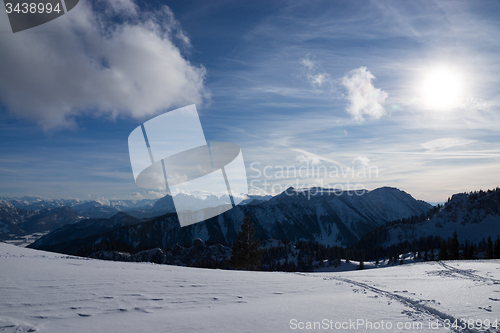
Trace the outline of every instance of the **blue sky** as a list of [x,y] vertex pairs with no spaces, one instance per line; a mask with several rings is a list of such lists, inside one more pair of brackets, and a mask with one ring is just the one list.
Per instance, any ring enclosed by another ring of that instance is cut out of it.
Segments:
[[[162,1],[134,2],[127,0],[103,1],[98,9],[81,0],[78,6],[63,17],[24,32],[12,34],[5,13],[0,15],[0,196],[38,195],[50,198],[127,198],[158,197],[164,194],[161,190],[143,190],[134,183],[128,154],[127,137],[134,128],[156,115],[190,104],[196,104],[207,141],[232,141],[242,148],[251,189],[279,192],[289,185],[310,186],[315,184],[340,188],[393,186],[405,190],[418,199],[444,202],[452,193],[497,187],[500,179],[500,65],[497,58],[500,53],[500,3],[496,1],[461,2],[457,1],[251,1]],[[302,170],[302,174],[282,174],[279,170]]]

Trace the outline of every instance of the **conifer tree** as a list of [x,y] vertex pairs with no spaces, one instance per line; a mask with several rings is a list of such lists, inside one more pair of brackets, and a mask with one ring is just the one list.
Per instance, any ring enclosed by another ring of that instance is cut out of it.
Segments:
[[494,244],[494,258],[496,259],[500,259],[500,237],[497,237],[497,238]]
[[256,269],[261,263],[262,250],[259,249],[259,240],[254,238],[255,230],[248,215],[244,220],[241,226],[241,231],[238,233],[237,240],[232,247],[232,254],[230,260],[230,265],[235,268],[239,269],[250,270]]
[[447,242],[444,240],[442,240],[441,245],[438,256],[439,260],[446,260],[448,259],[447,246]]
[[476,252],[477,254],[477,247],[472,243],[469,248],[468,259],[477,259]]
[[461,258],[464,259],[470,259],[468,258],[469,252],[469,247],[468,242],[466,239],[462,254]]
[[493,259],[493,243],[490,235],[487,240],[486,248],[486,252],[485,257],[487,259]]
[[451,240],[450,241],[450,245],[449,254],[448,258],[452,260],[458,260],[459,258],[459,244],[457,232],[455,231],[452,236]]

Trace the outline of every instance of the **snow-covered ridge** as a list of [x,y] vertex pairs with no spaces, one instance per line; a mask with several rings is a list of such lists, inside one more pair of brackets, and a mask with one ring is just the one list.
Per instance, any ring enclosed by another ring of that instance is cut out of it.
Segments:
[[495,190],[491,190],[487,192],[461,193],[453,195],[449,201],[433,216],[428,220],[413,224],[397,224],[387,228],[387,238],[379,245],[386,246],[406,241],[411,242],[430,235],[435,236],[439,236],[445,239],[451,237],[454,232],[457,232],[460,243],[467,241],[476,243],[485,238],[491,237],[495,240],[500,234],[500,188]]

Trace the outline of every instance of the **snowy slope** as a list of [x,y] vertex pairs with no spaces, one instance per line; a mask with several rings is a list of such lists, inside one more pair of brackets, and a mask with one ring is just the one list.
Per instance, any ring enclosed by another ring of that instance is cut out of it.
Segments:
[[417,224],[397,224],[387,229],[387,238],[385,242],[378,245],[390,245],[407,240],[410,242],[415,239],[426,236],[440,236],[445,239],[451,237],[456,230],[460,242],[464,243],[466,239],[470,242],[476,243],[490,236],[495,240],[500,234],[500,190],[495,190],[478,197],[473,194],[467,194],[463,193],[453,195],[450,201],[446,203],[442,209],[434,216],[428,220]]
[[[446,320],[465,319],[498,320],[500,312],[500,261],[460,261],[441,263],[424,263],[341,273],[299,273],[223,271],[141,263],[110,262],[68,256],[17,247],[0,242],[0,331],[5,332],[200,332],[272,332],[303,331],[298,329],[309,322],[347,327],[346,331],[390,331],[372,327],[392,325],[392,332],[450,332],[443,328]],[[484,326],[471,329],[453,331],[460,332],[485,332]],[[404,329],[410,327],[422,324],[422,329]],[[441,327],[432,330],[428,328],[430,323]],[[358,321],[359,327],[349,324]]]

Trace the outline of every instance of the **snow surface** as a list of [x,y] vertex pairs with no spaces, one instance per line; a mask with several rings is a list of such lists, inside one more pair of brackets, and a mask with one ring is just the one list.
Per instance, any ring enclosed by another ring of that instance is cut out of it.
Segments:
[[[391,332],[450,332],[442,327],[445,319],[500,319],[500,260],[457,261],[418,263],[370,270],[327,273],[295,273],[231,271],[191,268],[143,263],[110,262],[76,257],[18,247],[0,242],[0,332],[265,332],[310,331],[297,329],[301,324],[344,323],[359,320],[369,321],[373,325],[390,322],[394,326]],[[395,329],[398,322],[404,325],[423,324],[423,329]],[[498,330],[474,327],[456,332],[493,332]],[[429,322],[441,324],[440,329],[429,329]],[[358,331],[388,331],[371,329],[360,325]]]

